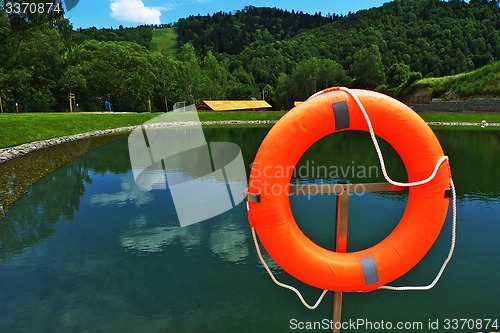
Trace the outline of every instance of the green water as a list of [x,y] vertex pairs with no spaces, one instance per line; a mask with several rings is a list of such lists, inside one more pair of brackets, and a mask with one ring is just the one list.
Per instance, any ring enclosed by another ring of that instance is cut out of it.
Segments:
[[[170,193],[164,190],[144,191],[135,185],[130,165],[126,140],[119,140],[90,152],[46,175],[7,211],[6,217],[0,221],[0,332],[289,332],[300,323],[328,321],[331,317],[332,299],[330,292],[316,311],[306,310],[293,293],[275,286],[258,260],[248,226],[244,204],[210,220],[180,229]],[[497,319],[500,326],[500,260],[498,242],[500,235],[500,184],[498,167],[500,163],[500,132],[458,131],[438,130],[437,134],[446,153],[450,156],[453,174],[458,191],[458,231],[455,255],[439,283],[433,290],[424,292],[402,292],[380,291],[364,294],[344,294],[344,321],[366,320],[372,323],[389,322],[422,323],[422,329],[393,329],[392,332],[457,332],[500,331],[500,327],[486,330],[461,328],[445,330],[446,319]],[[358,250],[376,244],[393,229],[404,211],[406,199],[405,193],[353,195],[350,204],[349,251]],[[376,156],[366,133],[346,133],[326,138],[309,150],[298,165],[334,166],[343,171],[377,165]],[[291,196],[293,212],[302,230],[317,243],[328,248],[332,247],[335,200],[334,196]],[[448,252],[450,241],[450,213],[440,236],[425,259],[393,285],[427,284],[432,281]],[[250,164],[268,128],[238,128],[205,128],[207,141],[230,141],[241,146],[246,166]],[[311,304],[321,292],[295,280],[271,265],[278,278],[299,288]],[[383,145],[390,175],[404,181],[405,174],[399,158],[387,145]],[[345,178],[351,181],[383,181],[381,174],[374,167],[369,175],[344,172]],[[343,332],[384,331],[361,327]],[[429,322],[439,323],[439,330],[428,329]]]

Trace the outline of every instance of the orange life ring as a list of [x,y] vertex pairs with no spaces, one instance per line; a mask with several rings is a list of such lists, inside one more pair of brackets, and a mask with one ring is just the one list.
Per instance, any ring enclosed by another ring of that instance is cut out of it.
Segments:
[[[447,161],[441,164],[436,175],[429,183],[409,188],[407,207],[397,227],[381,242],[365,250],[347,253],[339,253],[322,248],[305,236],[298,226],[291,211],[288,189],[295,166],[305,151],[313,144],[325,136],[339,131],[350,130],[368,131],[367,122],[358,105],[350,95],[338,88],[332,88],[299,105],[284,116],[270,131],[260,146],[251,170],[248,192],[252,194],[260,194],[260,202],[249,202],[248,219],[269,254],[284,270],[296,278],[314,287],[336,291],[371,291],[392,281],[405,274],[423,258],[438,237],[447,213],[449,198],[444,194],[450,187],[450,169]],[[443,155],[442,149],[433,132],[421,118],[407,106],[394,99],[379,93],[362,90],[353,90],[368,114],[376,134],[391,144],[400,156],[406,168],[409,183],[428,178]]]

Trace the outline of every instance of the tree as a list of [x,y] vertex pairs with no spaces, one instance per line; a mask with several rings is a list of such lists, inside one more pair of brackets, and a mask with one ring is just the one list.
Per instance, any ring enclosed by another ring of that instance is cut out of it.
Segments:
[[348,85],[349,81],[350,81],[343,67],[337,62],[333,60],[327,59],[321,59],[319,62],[320,73],[318,78],[319,84],[319,91],[333,86],[341,86]]
[[294,98],[298,100],[304,100],[315,93],[328,87],[335,86],[345,85],[348,81],[345,71],[340,64],[333,60],[327,59],[319,59],[314,57],[298,64],[296,69],[292,73],[290,77],[291,83],[288,85],[294,88],[292,88]]
[[352,75],[355,77],[355,86],[371,89],[375,89],[379,85],[383,85],[386,81],[385,68],[382,62],[382,57],[378,45],[373,45],[370,47],[361,49],[354,54]]
[[[103,110],[102,101],[98,98],[110,100],[117,111],[146,111],[146,101],[151,97],[156,79],[153,67],[153,59],[147,49],[135,43],[129,42],[102,42],[90,40],[74,48],[68,57],[66,74],[74,75],[73,83],[77,84],[77,87],[69,87],[70,90],[87,88],[82,91],[80,99],[84,101],[85,107],[91,110]],[[72,81],[68,78],[63,83],[67,86]]]
[[314,57],[299,63],[290,75],[282,74],[278,77],[276,90],[275,94],[278,107],[283,108],[288,108],[292,107],[294,101],[303,101],[315,93],[329,87],[347,85],[350,81],[343,67],[336,61],[328,59],[321,59]]
[[63,57],[67,47],[65,43],[68,23],[62,16],[55,13],[34,14],[24,13],[13,15],[7,15],[4,11],[0,11],[0,93],[7,98],[6,109],[13,110],[17,102],[21,112],[54,111],[56,104],[54,93],[56,89],[56,84],[62,72],[61,66]]
[[392,65],[391,66],[388,71],[388,76],[387,83],[388,83],[390,87],[397,87],[401,85],[403,83],[407,81],[410,75],[411,71],[409,66],[403,63],[396,63]]
[[174,103],[179,101],[179,94],[178,87],[176,79],[176,64],[168,55],[162,55],[155,58],[155,65],[157,82],[156,87],[156,96],[162,96],[162,99],[157,101],[159,106],[165,104],[165,111],[167,112],[169,109],[169,99],[170,101],[170,108]]
[[179,55],[179,61],[176,65],[176,76],[175,78],[178,84],[179,90],[180,98],[187,103],[192,104],[197,103],[199,100],[200,83],[202,74],[201,67],[194,48],[192,44],[188,43],[181,47]]
[[225,83],[224,80],[224,73],[222,68],[217,60],[211,51],[208,51],[203,61],[202,77],[203,77],[202,83],[203,85],[201,95],[203,98],[214,99],[221,99],[225,97],[224,90]]
[[274,90],[270,85],[266,84],[263,89],[263,99],[269,101],[274,101],[275,90],[274,92]]
[[255,97],[259,95],[259,90],[255,83],[255,80],[252,74],[247,72],[242,66],[238,66],[231,74],[228,80],[227,98],[232,99],[239,99],[243,100],[248,99],[251,97]]
[[293,104],[292,87],[290,87],[290,81],[288,75],[282,72],[278,77],[277,81],[277,85],[275,93],[275,98],[279,108],[286,109],[290,108]]

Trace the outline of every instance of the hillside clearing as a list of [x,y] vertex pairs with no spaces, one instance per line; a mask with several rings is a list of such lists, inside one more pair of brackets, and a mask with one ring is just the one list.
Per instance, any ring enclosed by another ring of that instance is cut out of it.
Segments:
[[176,56],[178,51],[177,42],[178,39],[177,28],[162,28],[153,30],[153,35],[151,43],[151,52],[155,54],[159,54],[163,53],[169,56],[174,57]]

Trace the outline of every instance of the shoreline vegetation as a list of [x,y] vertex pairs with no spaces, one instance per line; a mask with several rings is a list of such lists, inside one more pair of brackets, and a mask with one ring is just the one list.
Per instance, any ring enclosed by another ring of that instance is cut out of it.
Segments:
[[463,101],[472,98],[494,98],[499,96],[500,76],[500,61],[496,61],[472,71],[469,71],[453,75],[438,77],[431,77],[419,79],[409,84],[403,84],[389,92],[399,99],[410,101],[420,97],[425,97],[429,100],[432,98],[440,98],[449,101]]

